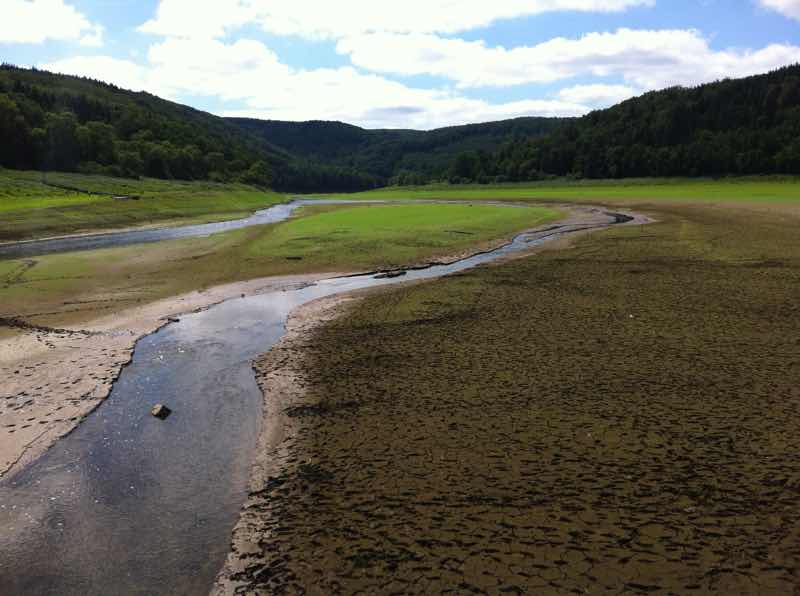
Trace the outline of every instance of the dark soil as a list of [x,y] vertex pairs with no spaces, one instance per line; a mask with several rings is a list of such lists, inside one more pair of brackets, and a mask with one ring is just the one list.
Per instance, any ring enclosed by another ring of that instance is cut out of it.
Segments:
[[659,208],[655,226],[618,228],[581,239],[574,248],[483,268],[429,283],[374,293],[347,310],[345,316],[322,328],[303,350],[310,364],[306,405],[290,412],[301,428],[294,448],[298,458],[259,492],[261,552],[250,554],[261,563],[242,575],[248,593],[384,594],[397,593],[511,594],[588,593],[675,594],[799,594],[800,586],[800,240],[797,215],[686,206]]

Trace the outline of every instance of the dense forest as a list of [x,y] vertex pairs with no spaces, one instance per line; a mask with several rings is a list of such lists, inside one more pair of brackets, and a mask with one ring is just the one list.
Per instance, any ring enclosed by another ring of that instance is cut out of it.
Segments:
[[337,122],[287,122],[222,118],[143,93],[135,93],[93,80],[4,65],[0,69],[0,166],[9,168],[74,171],[122,176],[237,181],[296,192],[361,190],[389,184],[408,185],[439,181],[482,183],[537,180],[551,177],[602,178],[665,176],[707,176],[780,173],[800,175],[800,64],[766,74],[689,88],[677,87],[644,95],[577,119],[526,118],[425,131],[403,130],[368,130]]
[[530,138],[553,130],[562,122],[558,119],[526,118],[503,122],[449,128],[433,131],[367,130],[337,122],[296,123],[221,118],[144,93],[129,92],[115,86],[85,78],[56,74],[4,64],[0,69],[0,133],[5,141],[0,148],[0,166],[9,168],[72,171],[120,176],[237,181],[296,192],[363,190],[395,182],[410,183],[445,177],[456,155],[473,149],[497,148],[510,138]]
[[646,94],[562,125],[549,134],[535,138],[511,140],[495,151],[462,152],[451,165],[449,176],[451,182],[485,182],[530,181],[550,177],[601,178],[775,174],[800,174],[800,64],[765,74],[736,80],[725,80],[692,88],[677,87]]
[[0,165],[8,168],[72,171],[120,176],[235,181],[293,191],[358,190],[378,186],[382,180],[347,167],[310,162],[271,145],[262,138],[246,133],[237,125],[224,119],[144,93],[135,93],[89,79],[60,75],[3,64],[0,70]]
[[288,152],[312,160],[366,172],[392,184],[413,184],[446,177],[453,162],[459,154],[476,151],[493,151],[512,139],[521,140],[540,137],[555,130],[570,119],[528,117],[496,122],[449,127],[430,131],[402,130],[369,130],[338,122],[313,121],[300,123],[249,119],[233,119],[243,129]]

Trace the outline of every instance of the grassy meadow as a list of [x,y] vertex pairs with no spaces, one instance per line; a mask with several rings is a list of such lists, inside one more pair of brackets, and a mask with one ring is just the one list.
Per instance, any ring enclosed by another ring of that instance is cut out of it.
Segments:
[[50,325],[75,323],[141,303],[215,285],[266,276],[314,272],[347,272],[399,267],[486,246],[491,242],[560,217],[557,210],[539,207],[502,207],[487,205],[362,205],[350,207],[315,206],[302,209],[296,218],[279,224],[252,227],[202,238],[183,239],[153,244],[45,256],[29,259],[0,261],[0,316],[21,316],[36,322]]
[[500,185],[433,185],[418,187],[394,187],[347,195],[328,195],[371,199],[485,200],[603,201],[649,203],[662,203],[667,202],[692,203],[791,204],[800,204],[800,178],[782,177],[754,177],[750,178],[710,179],[636,179],[614,180],[562,180]]
[[244,217],[255,211],[286,200],[283,195],[243,185],[146,179],[136,180],[62,173],[47,173],[47,183],[111,195],[137,195],[141,200],[115,200],[109,196],[100,196],[65,190],[44,184],[40,172],[23,172],[0,169],[0,242],[4,242],[124,227],[175,223],[196,223]]

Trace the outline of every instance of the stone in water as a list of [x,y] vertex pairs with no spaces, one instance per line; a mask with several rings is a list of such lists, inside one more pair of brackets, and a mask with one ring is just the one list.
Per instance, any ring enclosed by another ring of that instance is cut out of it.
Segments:
[[173,411],[163,404],[156,404],[151,410],[151,414],[155,417],[161,420],[164,420],[169,417],[172,412]]

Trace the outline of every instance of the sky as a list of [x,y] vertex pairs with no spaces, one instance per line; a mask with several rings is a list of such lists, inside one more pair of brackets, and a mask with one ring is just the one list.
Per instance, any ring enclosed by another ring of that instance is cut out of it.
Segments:
[[220,115],[287,120],[339,120],[370,128],[431,128],[525,116],[578,116],[651,90],[755,74],[800,61],[800,0],[0,0],[0,58],[3,62],[95,78],[137,91],[144,91]]

